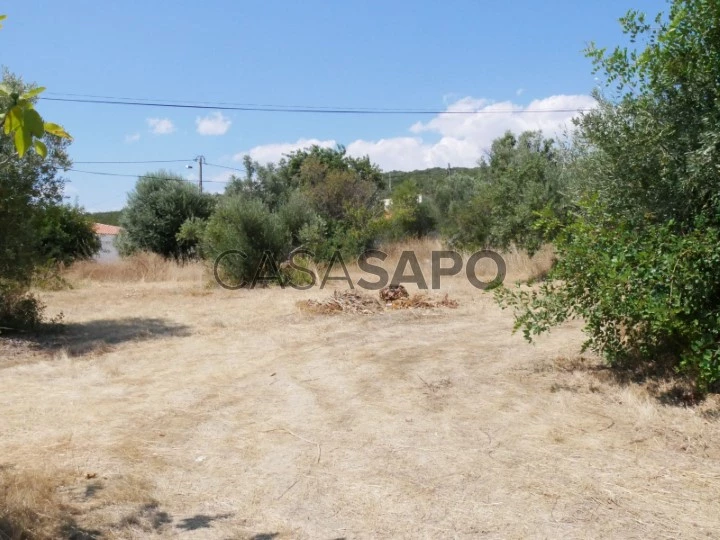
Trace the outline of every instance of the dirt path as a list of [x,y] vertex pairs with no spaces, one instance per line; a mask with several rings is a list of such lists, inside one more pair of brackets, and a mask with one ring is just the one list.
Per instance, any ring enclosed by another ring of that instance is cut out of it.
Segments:
[[512,319],[493,305],[490,295],[473,290],[451,291],[462,303],[457,310],[406,311],[364,316],[312,316],[295,308],[297,299],[328,295],[320,291],[214,291],[167,283],[140,285],[99,285],[48,295],[49,312],[64,310],[70,329],[46,350],[31,351],[5,343],[0,362],[0,465],[7,470],[37,470],[58,477],[63,495],[79,510],[78,525],[110,537],[251,538],[451,538],[602,537],[643,538],[712,537],[720,528],[720,425],[710,411],[664,406],[637,387],[619,388],[575,360],[582,337],[577,327],[565,327],[531,347],[510,333]]

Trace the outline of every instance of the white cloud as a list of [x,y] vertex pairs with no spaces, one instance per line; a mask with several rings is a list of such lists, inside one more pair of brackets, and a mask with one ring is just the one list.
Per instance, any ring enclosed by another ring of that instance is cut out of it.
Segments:
[[125,136],[125,143],[129,143],[127,144],[133,143],[139,141],[141,137],[140,133],[134,133]]
[[525,89],[521,88],[520,88],[516,90],[516,94],[517,96],[521,96],[525,91]]
[[233,156],[233,160],[237,161],[241,161],[246,154],[251,156],[252,159],[262,164],[266,164],[270,162],[276,162],[286,155],[294,151],[316,145],[323,147],[335,147],[337,143],[333,140],[304,139],[300,139],[293,143],[284,143],[270,144],[257,146],[245,152],[239,152]]
[[[367,155],[384,170],[409,170],[440,166],[474,166],[491,147],[492,141],[509,130],[518,133],[528,130],[541,130],[548,136],[557,136],[572,128],[571,119],[578,115],[578,110],[595,106],[595,99],[586,95],[558,95],[530,102],[526,107],[509,101],[494,103],[486,99],[469,97],[462,98],[447,106],[446,111],[472,111],[478,114],[440,114],[426,122],[417,122],[408,128],[411,136],[394,137],[375,140],[355,140],[347,145],[348,154],[355,156]],[[302,139],[294,143],[282,143],[257,146],[248,151],[236,154],[233,159],[240,160],[246,152],[261,163],[276,161],[288,152],[315,144],[330,147],[335,146],[335,140]]]
[[148,118],[147,123],[150,129],[153,134],[162,135],[169,134],[173,133],[176,129],[174,125],[170,119],[164,118]]
[[231,120],[218,111],[217,111],[205,117],[196,117],[197,132],[201,135],[224,135],[229,129],[231,124]]

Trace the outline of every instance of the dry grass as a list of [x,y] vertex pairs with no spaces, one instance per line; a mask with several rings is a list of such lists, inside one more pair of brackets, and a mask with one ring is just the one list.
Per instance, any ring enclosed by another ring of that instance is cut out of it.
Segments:
[[[551,246],[546,245],[531,257],[524,251],[513,249],[506,251],[497,250],[504,260],[506,267],[506,274],[505,283],[534,281],[543,278],[551,268],[554,257],[554,252]],[[441,251],[449,249],[440,240],[432,239],[415,239],[380,247],[381,250],[388,254],[388,258],[384,263],[379,265],[390,271],[390,276],[397,265],[403,251],[412,251],[418,259],[426,282],[431,284],[431,259],[433,251]],[[477,263],[476,276],[487,283],[495,277],[496,269],[495,263],[487,259],[483,259]],[[461,276],[465,274],[467,264],[472,252],[462,252],[463,264]],[[447,260],[442,265],[448,265]]]
[[199,262],[191,262],[184,264],[179,264],[153,253],[140,253],[117,261],[102,263],[94,261],[83,261],[74,264],[63,273],[64,277],[71,282],[81,282],[85,281],[104,282],[201,282],[205,277],[205,266]]
[[61,501],[58,491],[58,475],[35,470],[15,472],[8,468],[0,470],[0,538],[10,540],[39,539],[51,539],[60,537],[73,521],[66,504]]
[[[386,310],[369,316],[313,317],[297,310],[296,302],[324,296],[326,292],[273,288],[232,292],[208,288],[196,280],[137,283],[97,283],[42,295],[51,311],[63,310],[70,327],[65,338],[72,351],[13,344],[13,362],[0,364],[0,467],[20,476],[43,468],[50,476],[24,506],[61,524],[67,507],[78,530],[97,531],[109,538],[266,538],[283,539],[348,538],[709,538],[720,530],[716,496],[720,490],[720,404],[714,397],[695,407],[670,406],[642,385],[617,383],[593,358],[578,358],[582,338],[577,323],[563,327],[531,346],[511,334],[511,315],[498,309],[490,296],[457,277],[443,281],[443,293],[461,301],[454,310]],[[110,347],[83,347],[83,340],[110,342]]]

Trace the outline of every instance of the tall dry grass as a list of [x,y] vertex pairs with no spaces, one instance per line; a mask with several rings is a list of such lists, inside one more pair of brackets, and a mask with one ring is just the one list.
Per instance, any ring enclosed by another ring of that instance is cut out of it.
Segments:
[[63,276],[71,282],[86,281],[111,282],[202,282],[206,277],[206,269],[204,263],[196,261],[184,263],[179,263],[170,259],[166,259],[156,254],[143,252],[110,263],[101,263],[94,261],[83,261],[75,263],[64,272]]
[[[183,282],[207,283],[213,279],[206,264],[199,261],[179,263],[152,253],[141,253],[110,263],[100,263],[93,261],[83,261],[74,264],[63,272],[62,277],[71,283],[86,282]],[[497,252],[504,258],[507,273],[504,283],[523,282],[531,282],[544,277],[552,266],[554,255],[551,246],[545,246],[531,258],[525,251],[515,249]],[[427,283],[431,284],[432,252],[450,249],[439,240],[431,238],[410,239],[381,246],[380,250],[387,254],[385,262],[372,261],[387,270],[390,277],[394,274],[403,252],[410,251],[415,255]],[[483,259],[476,265],[475,272],[479,280],[490,281],[494,278],[496,270],[495,263],[488,259]],[[346,260],[345,263],[354,283],[363,276],[370,279],[357,265],[357,260]],[[326,265],[309,263],[309,269],[316,274],[317,283],[321,282],[326,272]],[[464,279],[467,262],[473,252],[462,252],[463,268],[455,278]],[[337,263],[331,272],[331,276],[340,276],[344,273]],[[444,260],[443,268],[449,263]]]
[[[554,251],[550,245],[546,245],[531,257],[526,251],[513,248],[509,250],[494,250],[503,258],[506,268],[506,276],[504,282],[508,284],[516,282],[532,282],[544,278],[551,268],[554,260]],[[403,251],[409,251],[413,252],[419,263],[426,281],[430,284],[432,264],[432,251],[452,250],[438,239],[428,238],[411,239],[381,246],[380,250],[388,254],[387,258],[381,266],[392,272],[397,266]],[[475,268],[475,274],[481,281],[491,281],[495,276],[497,268],[494,262],[488,259],[480,259]],[[463,268],[456,277],[464,278],[468,261],[472,255],[473,251],[462,251]],[[442,261],[443,268],[448,265],[450,261]]]
[[0,471],[0,538],[4,540],[37,540],[54,539],[68,535],[68,530],[74,526],[70,508],[63,502],[59,494],[57,477],[37,470],[18,472],[7,469]]

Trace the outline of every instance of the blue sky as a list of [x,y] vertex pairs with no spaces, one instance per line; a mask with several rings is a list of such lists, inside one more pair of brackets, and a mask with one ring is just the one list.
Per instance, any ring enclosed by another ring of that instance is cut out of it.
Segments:
[[[95,2],[66,0],[62,2],[14,2],[1,10],[9,16],[0,35],[0,50],[13,52],[1,60],[10,70],[48,88],[46,95],[78,94],[189,101],[321,106],[482,110],[581,108],[591,105],[590,92],[597,83],[581,50],[592,40],[610,46],[623,41],[617,19],[631,7],[654,14],[666,7],[664,2],[644,0],[608,0],[601,2],[561,0],[500,2],[474,1],[313,1]],[[387,115],[375,116],[295,114],[130,107],[41,101],[38,107],[46,118],[64,125],[74,137],[70,156],[76,161],[125,161],[191,159],[201,153],[211,163],[240,168],[239,158],[247,152],[260,161],[276,160],[285,152],[311,142],[346,144],[351,154],[368,154],[385,169],[411,170],[436,165],[472,165],[503,130],[542,129],[551,133],[566,125],[572,114],[503,114],[460,116]],[[121,209],[135,179],[69,172],[66,194],[91,211]],[[77,169],[135,175],[163,166],[132,164],[75,164]],[[222,182],[231,171],[207,166],[204,178]],[[197,173],[176,162],[165,167],[192,179]],[[208,187],[221,191],[221,182]]]

